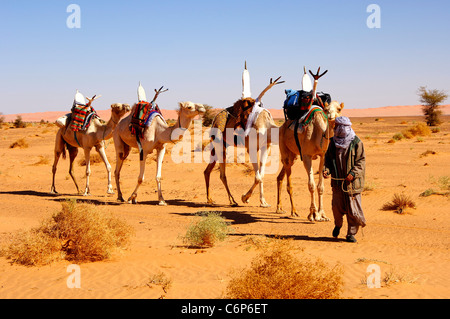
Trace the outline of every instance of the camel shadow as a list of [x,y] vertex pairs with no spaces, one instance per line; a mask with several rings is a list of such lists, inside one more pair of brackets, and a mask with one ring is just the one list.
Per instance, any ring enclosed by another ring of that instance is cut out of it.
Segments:
[[301,241],[323,242],[345,242],[345,238],[323,237],[324,236],[316,237],[311,237],[307,235],[280,235],[266,234],[236,233],[232,233],[228,235],[231,236],[241,237],[250,236],[262,236],[273,239],[289,239]]
[[0,192],[0,194],[6,194],[24,196],[50,197],[53,201],[59,202],[63,202],[69,199],[76,199],[77,202],[82,203],[92,204],[99,205],[121,205],[118,202],[104,201],[97,199],[93,199],[88,197],[84,197],[80,198],[81,194],[71,194],[57,193],[43,192],[31,190],[22,190],[20,191],[12,191]]

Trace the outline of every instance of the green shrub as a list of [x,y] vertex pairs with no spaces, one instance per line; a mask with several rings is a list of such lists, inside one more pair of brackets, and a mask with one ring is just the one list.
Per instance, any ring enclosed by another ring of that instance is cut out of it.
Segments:
[[193,246],[206,247],[210,247],[214,246],[216,242],[225,240],[229,232],[228,226],[230,226],[221,215],[220,213],[216,212],[207,212],[209,211],[197,213],[200,215],[200,220],[195,223],[193,223],[189,226],[185,236],[183,239],[186,244]]

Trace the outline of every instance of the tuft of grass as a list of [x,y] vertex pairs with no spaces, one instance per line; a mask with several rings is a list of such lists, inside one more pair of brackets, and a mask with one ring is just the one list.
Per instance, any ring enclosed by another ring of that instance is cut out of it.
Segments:
[[12,143],[9,147],[10,148],[19,148],[23,149],[24,148],[28,148],[29,146],[29,145],[25,138],[22,138]]
[[401,133],[396,133],[392,138],[393,140],[398,141],[402,140],[404,137],[405,136]]
[[425,157],[429,155],[436,155],[437,153],[437,152],[430,150],[428,150],[424,152],[420,155],[421,159],[423,157]]
[[166,294],[171,287],[172,285],[172,279],[166,276],[165,273],[161,272],[160,273],[151,275],[149,278],[148,285],[151,289],[152,285],[156,285],[161,286],[161,287]]
[[199,212],[198,215],[200,215],[200,220],[195,223],[192,223],[188,228],[186,234],[183,238],[183,241],[187,244],[191,246],[198,247],[213,247],[217,242],[225,240],[229,232],[228,226],[230,226],[221,215],[219,212],[211,212],[207,211],[205,212]]
[[395,212],[400,214],[404,213],[407,208],[416,208],[416,204],[415,203],[409,196],[402,193],[403,194],[394,194],[394,196],[391,202],[385,203],[382,208],[382,210],[389,211],[395,211]]
[[130,242],[133,229],[124,222],[111,216],[107,216],[92,205],[84,204],[79,204],[74,200],[62,202],[62,209],[51,217],[43,221],[39,227],[17,234],[8,247],[2,250],[2,255],[16,263],[29,266],[38,265],[44,265],[63,259],[79,262],[87,262],[98,261],[110,258],[113,252],[119,248],[126,248]]
[[50,163],[50,159],[46,156],[39,155],[41,156],[38,157],[40,157],[38,161],[35,163],[31,165],[34,165],[36,166],[41,165],[46,165]]
[[285,240],[277,240],[274,244],[268,247],[260,254],[253,259],[249,268],[236,270],[231,275],[231,279],[226,289],[226,298],[235,299],[335,299],[339,298],[342,292],[343,281],[342,277],[343,271],[340,266],[330,267],[320,259],[308,258],[304,256],[300,259],[296,258],[293,254],[291,244]]

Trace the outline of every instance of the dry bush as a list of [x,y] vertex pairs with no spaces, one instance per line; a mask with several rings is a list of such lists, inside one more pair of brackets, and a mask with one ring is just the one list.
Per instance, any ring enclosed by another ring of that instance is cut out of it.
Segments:
[[25,138],[22,138],[12,143],[9,147],[10,148],[28,148],[29,146],[29,145]]
[[16,119],[13,123],[14,127],[17,128],[26,128],[26,123],[22,121],[22,118],[19,114]]
[[40,155],[39,157],[41,158],[35,163],[31,165],[34,165],[36,166],[41,165],[46,165],[50,163],[50,161],[49,157]]
[[201,218],[197,223],[193,223],[189,226],[185,236],[183,237],[183,241],[191,246],[198,247],[210,247],[214,246],[216,242],[225,240],[229,232],[228,225],[229,225],[221,215],[220,213],[216,212],[198,212]]
[[301,260],[297,259],[292,252],[292,246],[285,240],[278,240],[273,245],[266,249],[259,255],[253,259],[250,268],[236,271],[231,275],[231,279],[227,287],[226,294],[226,298],[237,299],[334,299],[339,298],[342,291],[343,282],[342,275],[342,268],[337,266],[331,268],[325,263],[319,259],[306,258],[302,256]]
[[[101,157],[98,153],[94,153],[90,154],[90,165],[101,163],[103,163],[103,161]],[[83,159],[80,159],[78,163],[79,163],[80,166],[86,166],[86,163],[85,158],[81,158]]]
[[152,287],[152,285],[156,285],[161,286],[161,287],[166,294],[171,287],[172,285],[172,279],[166,276],[165,273],[161,272],[160,273],[152,275],[150,277],[147,285],[150,287]]
[[43,265],[63,259],[79,262],[99,261],[110,258],[113,252],[118,248],[126,248],[130,242],[133,231],[131,227],[124,222],[111,216],[107,216],[92,205],[84,204],[78,204],[74,201],[67,201],[62,203],[62,208],[60,212],[56,213],[50,218],[44,220],[38,228],[34,228],[29,231],[18,234],[8,247],[1,253],[16,263],[27,265]]
[[391,202],[385,203],[382,208],[382,210],[389,211],[394,211],[397,213],[401,214],[405,212],[405,209],[410,208],[416,208],[416,204],[415,203],[408,195],[402,194],[394,194],[394,196]]
[[431,135],[431,131],[429,127],[424,123],[419,123],[415,125],[406,129],[407,130],[402,131],[403,136],[408,139],[410,139],[416,136],[427,136]]

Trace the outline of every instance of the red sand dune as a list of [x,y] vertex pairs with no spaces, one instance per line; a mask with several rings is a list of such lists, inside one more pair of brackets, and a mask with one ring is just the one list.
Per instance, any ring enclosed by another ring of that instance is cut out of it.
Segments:
[[[343,115],[350,117],[386,117],[409,116],[419,116],[423,115],[421,105],[413,105],[411,106],[390,106],[375,108],[353,109],[348,109],[344,108]],[[23,113],[13,114],[9,114],[3,115],[6,122],[14,121],[19,114],[24,122],[37,122],[43,119],[43,120],[51,122],[55,121],[57,118],[67,113],[67,111],[54,111],[50,112]],[[164,118],[169,119],[177,119],[177,112],[174,110],[162,110]],[[284,118],[283,109],[270,109],[272,116],[276,119],[280,119]],[[96,110],[102,119],[109,119],[110,115],[110,110]],[[450,115],[450,105],[441,106],[441,108],[443,115]]]

